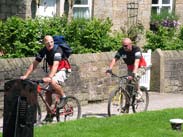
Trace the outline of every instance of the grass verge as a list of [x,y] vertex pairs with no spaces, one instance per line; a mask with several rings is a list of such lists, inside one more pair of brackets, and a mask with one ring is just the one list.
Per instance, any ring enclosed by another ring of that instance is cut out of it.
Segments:
[[171,126],[169,120],[173,118],[182,118],[183,120],[183,108],[177,108],[175,109],[167,109],[159,111],[151,111],[140,113],[123,115],[121,116],[116,116],[104,118],[96,118],[92,117],[88,118],[83,118],[76,121],[68,121],[64,123],[51,124],[42,126],[40,127],[35,127],[34,130],[34,137],[182,137],[183,135],[183,131],[176,131],[171,129]]

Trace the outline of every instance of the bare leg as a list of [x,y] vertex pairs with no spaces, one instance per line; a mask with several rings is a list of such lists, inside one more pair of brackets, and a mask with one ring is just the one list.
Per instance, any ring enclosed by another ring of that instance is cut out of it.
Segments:
[[[53,105],[52,104],[52,93],[50,92],[46,92],[46,100],[49,106]],[[51,113],[49,109],[49,108],[46,107],[47,113]]]
[[52,80],[51,85],[54,90],[55,90],[56,94],[60,95],[61,97],[65,96],[64,92],[61,86],[57,84],[58,83],[54,80]]

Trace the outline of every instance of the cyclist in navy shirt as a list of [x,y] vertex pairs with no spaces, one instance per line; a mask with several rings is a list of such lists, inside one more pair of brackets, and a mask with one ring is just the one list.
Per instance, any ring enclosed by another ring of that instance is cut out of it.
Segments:
[[[136,80],[139,84],[139,78],[140,80],[141,76],[145,74],[146,68],[146,63],[142,55],[142,53],[139,47],[132,45],[132,43],[131,39],[127,38],[124,38],[122,42],[122,46],[117,52],[115,56],[112,60],[109,66],[109,69],[105,72],[112,72],[112,69],[116,62],[121,58],[122,58],[127,66],[128,72],[128,79],[131,80]],[[140,99],[142,96],[142,91],[141,93],[140,89],[138,85],[138,94],[137,99]]]
[[[33,62],[29,67],[23,76],[19,77],[22,79],[25,79],[33,72],[44,57],[45,55],[46,57],[46,59],[50,68],[50,71],[47,76],[43,78],[43,81],[46,83],[50,83],[50,88],[54,89],[54,90],[57,94],[61,96],[61,100],[59,104],[58,103],[58,107],[62,108],[65,104],[66,95],[65,94],[61,86],[61,83],[65,81],[67,77],[66,76],[66,70],[70,68],[70,66],[69,62],[65,59],[64,58],[62,49],[58,46],[57,49],[54,49],[54,41],[52,36],[48,35],[47,34],[44,38],[44,43],[45,47],[44,47],[40,50],[36,56],[34,61]],[[48,92],[46,92],[46,100],[50,106],[52,103],[52,93]],[[53,118],[51,115],[48,108],[47,110],[47,114],[45,118],[45,121],[48,122],[52,122]]]

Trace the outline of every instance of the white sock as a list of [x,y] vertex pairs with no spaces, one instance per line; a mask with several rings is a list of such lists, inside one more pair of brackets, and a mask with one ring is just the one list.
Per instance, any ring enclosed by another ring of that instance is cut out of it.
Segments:
[[66,97],[65,93],[61,98],[66,98]]

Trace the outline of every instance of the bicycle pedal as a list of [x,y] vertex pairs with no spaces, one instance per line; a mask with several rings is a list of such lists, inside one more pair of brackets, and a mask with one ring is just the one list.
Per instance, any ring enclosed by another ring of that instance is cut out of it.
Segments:
[[119,104],[117,103],[112,103],[113,106],[119,106]]
[[144,102],[143,98],[139,99],[137,99],[137,103]]

